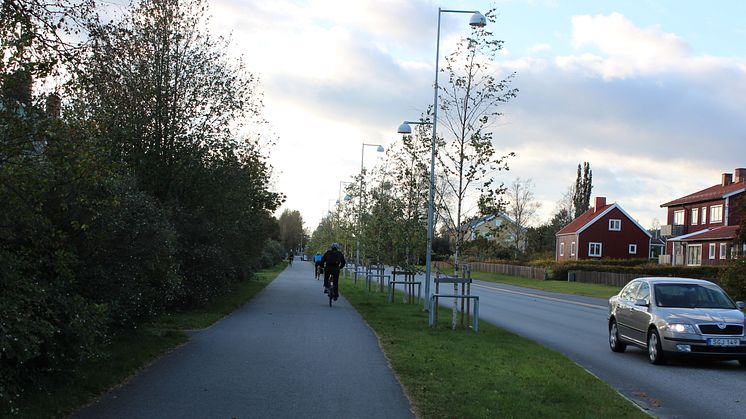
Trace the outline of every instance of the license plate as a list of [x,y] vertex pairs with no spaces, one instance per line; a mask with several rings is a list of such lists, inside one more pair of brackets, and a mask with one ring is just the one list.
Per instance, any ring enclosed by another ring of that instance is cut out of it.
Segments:
[[735,346],[739,346],[741,340],[730,338],[707,338],[707,346],[723,346],[728,347]]

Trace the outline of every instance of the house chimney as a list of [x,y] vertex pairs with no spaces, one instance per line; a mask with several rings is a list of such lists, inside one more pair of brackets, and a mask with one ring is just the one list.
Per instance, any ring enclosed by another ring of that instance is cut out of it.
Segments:
[[722,174],[722,178],[721,185],[723,186],[727,186],[733,183],[733,175],[729,173],[724,173]]
[[46,102],[46,109],[45,109],[47,117],[54,118],[59,118],[61,114],[61,100],[60,96],[55,93],[52,93],[47,97]]
[[606,205],[606,198],[604,197],[596,197],[595,200],[595,205],[594,212],[596,212],[602,207]]
[[735,171],[735,176],[734,182],[742,182],[746,181],[746,168],[736,168]]

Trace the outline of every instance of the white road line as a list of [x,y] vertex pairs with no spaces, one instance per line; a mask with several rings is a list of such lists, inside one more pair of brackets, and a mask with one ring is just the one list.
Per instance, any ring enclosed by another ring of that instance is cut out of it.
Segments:
[[479,287],[496,291],[526,296],[564,303],[576,305],[586,307],[598,309],[605,309],[606,307],[602,305],[598,305],[563,299],[559,298],[524,292],[517,291],[501,288],[473,283],[473,286]]

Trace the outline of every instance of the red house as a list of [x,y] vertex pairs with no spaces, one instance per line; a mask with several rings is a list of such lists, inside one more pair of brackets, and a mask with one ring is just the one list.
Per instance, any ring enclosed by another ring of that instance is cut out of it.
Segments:
[[661,236],[667,238],[665,255],[660,258],[663,263],[694,266],[723,264],[728,258],[737,256],[737,250],[732,245],[738,233],[739,225],[746,216],[744,209],[746,202],[746,168],[736,168],[734,174],[724,173],[719,184],[663,204],[660,206],[667,209],[667,225],[661,226]]
[[556,261],[603,258],[622,259],[648,258],[650,254],[650,248],[651,234],[637,222],[616,203],[606,205],[606,197],[596,197],[594,206],[559,231],[556,235]]

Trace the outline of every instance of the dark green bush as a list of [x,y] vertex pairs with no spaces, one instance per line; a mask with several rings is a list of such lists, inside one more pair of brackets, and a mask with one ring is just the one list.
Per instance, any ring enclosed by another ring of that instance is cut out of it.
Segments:
[[273,266],[283,260],[285,256],[285,252],[281,243],[275,240],[271,239],[266,242],[266,243],[261,255],[260,262],[260,267],[265,268]]
[[733,260],[722,270],[719,278],[719,283],[728,294],[735,299],[740,300],[746,300],[746,257],[741,257],[741,258]]
[[75,242],[81,262],[76,287],[80,294],[89,300],[106,306],[112,325],[122,328],[130,328],[145,320],[156,317],[173,304],[183,293],[181,278],[177,275],[175,253],[175,232],[156,201],[137,189],[130,182],[122,180],[113,182],[106,192],[113,198],[102,202],[97,211],[97,215]]
[[694,267],[651,264],[632,266],[606,265],[595,263],[584,263],[564,262],[555,264],[550,268],[552,273],[551,279],[560,280],[567,280],[567,273],[571,270],[624,273],[630,273],[639,274],[647,276],[680,277],[708,279],[715,280],[719,275],[722,268],[704,266]]

